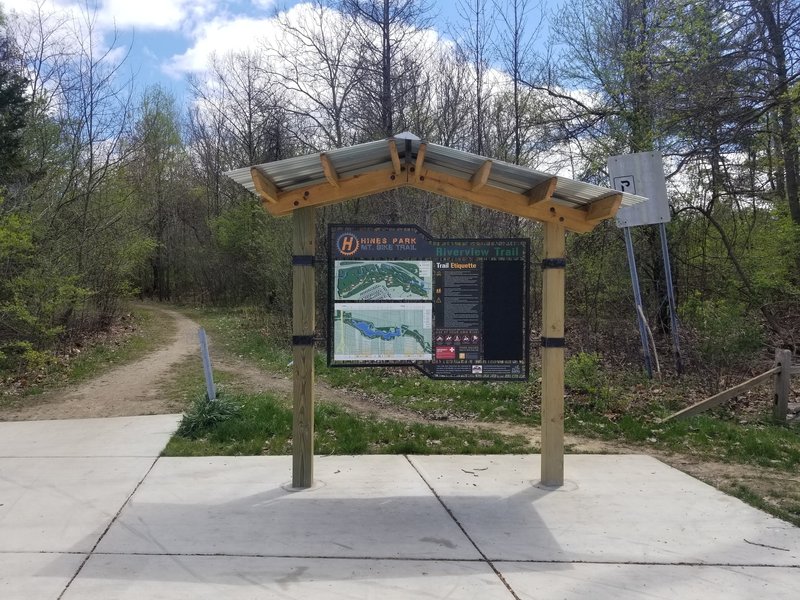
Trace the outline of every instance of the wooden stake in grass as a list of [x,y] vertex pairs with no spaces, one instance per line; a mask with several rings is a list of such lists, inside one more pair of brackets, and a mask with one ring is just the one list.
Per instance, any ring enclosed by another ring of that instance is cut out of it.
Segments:
[[565,227],[552,223],[544,223],[543,297],[542,302],[542,434],[541,483],[548,486],[561,486],[564,482],[564,350],[565,254]]

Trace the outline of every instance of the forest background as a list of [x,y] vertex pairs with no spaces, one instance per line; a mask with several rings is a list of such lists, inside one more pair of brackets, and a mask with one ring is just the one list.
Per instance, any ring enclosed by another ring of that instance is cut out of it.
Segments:
[[[231,169],[374,140],[407,130],[428,141],[606,186],[608,156],[656,149],[664,155],[672,218],[668,227],[686,367],[714,381],[770,360],[775,346],[797,349],[800,340],[800,2],[795,0],[566,0],[551,13],[532,0],[457,0],[459,17],[446,38],[430,34],[436,14],[424,0],[341,0],[310,3],[276,16],[279,35],[260,40],[256,50],[212,57],[206,72],[189,79],[190,97],[183,107],[161,86],[140,87],[125,66],[126,47],[98,43],[91,7],[74,16],[46,12],[41,5],[0,17],[0,375],[8,379],[44,367],[58,350],[114,323],[130,297],[219,306],[253,306],[288,319],[291,311],[290,220],[270,217],[255,198],[222,174]],[[570,350],[600,354],[610,364],[641,369],[640,346],[621,230],[608,221],[589,234],[568,237],[567,340]],[[542,233],[538,224],[412,190],[403,189],[317,211],[320,240],[329,223],[415,223],[438,237],[530,236],[536,266]],[[666,371],[672,368],[668,316],[659,238],[653,227],[633,231],[646,311]],[[538,331],[540,273],[532,268],[532,336]],[[324,295],[326,272],[319,268],[319,289]],[[548,42],[540,41],[546,19]]]

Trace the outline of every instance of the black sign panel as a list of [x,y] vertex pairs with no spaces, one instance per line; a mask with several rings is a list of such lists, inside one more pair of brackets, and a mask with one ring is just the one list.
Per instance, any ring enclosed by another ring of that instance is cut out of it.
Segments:
[[374,226],[332,225],[329,230],[329,301],[328,362],[330,366],[366,366],[413,365],[432,378],[446,379],[524,380],[528,378],[529,239],[434,239],[416,226]]

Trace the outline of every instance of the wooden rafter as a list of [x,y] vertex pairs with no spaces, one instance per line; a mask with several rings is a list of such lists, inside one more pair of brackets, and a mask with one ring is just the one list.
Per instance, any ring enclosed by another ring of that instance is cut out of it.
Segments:
[[262,200],[269,204],[278,204],[280,192],[276,185],[255,167],[252,167],[250,171],[256,191],[261,196]]
[[286,215],[299,208],[313,206],[322,206],[358,198],[403,186],[407,183],[394,175],[393,169],[389,168],[338,179],[339,187],[333,187],[327,181],[304,188],[283,192],[278,203],[266,205],[267,210],[273,215]]
[[486,186],[478,192],[473,191],[470,181],[452,175],[424,168],[410,184],[414,187],[488,208],[543,222],[557,223],[572,231],[581,232],[589,231],[595,227],[596,222],[588,221],[586,211],[545,203],[530,205],[528,196],[490,186]]
[[555,190],[557,183],[557,177],[551,177],[535,186],[526,193],[528,200],[528,204],[531,206],[541,203],[549,202]]
[[492,160],[486,160],[471,177],[470,182],[472,191],[477,191],[485,186],[489,178],[492,166]]
[[616,213],[620,206],[622,201],[622,193],[611,193],[591,203],[588,208],[587,213],[587,220],[592,221],[599,221],[613,217]]
[[320,159],[322,166],[322,168],[326,178],[331,185],[338,188],[339,186],[339,177],[329,157],[326,153],[322,152],[320,155]]
[[423,167],[426,154],[427,145],[425,142],[421,142],[419,146],[415,163],[415,172],[417,173],[421,172]]
[[395,175],[399,175],[402,170],[398,151],[396,143],[394,139],[389,139],[388,144],[392,163]]

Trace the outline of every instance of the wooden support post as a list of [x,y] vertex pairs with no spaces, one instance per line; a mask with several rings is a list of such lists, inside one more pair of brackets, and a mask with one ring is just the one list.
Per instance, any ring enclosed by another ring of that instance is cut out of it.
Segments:
[[790,382],[792,366],[792,351],[785,349],[776,349],[775,358],[776,365],[781,370],[775,375],[774,384],[774,397],[773,416],[775,421],[785,425],[788,409],[788,403],[790,392]]
[[313,486],[314,426],[314,352],[313,339],[315,327],[315,278],[313,258],[315,254],[315,207],[306,207],[295,210],[293,214],[293,432],[293,458],[292,487],[297,488],[307,488]]
[[563,226],[553,223],[544,223],[543,284],[542,313],[542,432],[541,483],[547,486],[561,486],[564,482],[564,330],[565,308],[565,230]]

